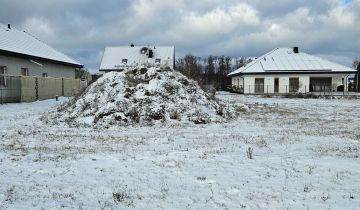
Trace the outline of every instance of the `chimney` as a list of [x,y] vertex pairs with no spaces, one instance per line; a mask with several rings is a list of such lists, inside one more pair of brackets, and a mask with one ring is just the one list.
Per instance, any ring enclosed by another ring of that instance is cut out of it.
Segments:
[[8,29],[11,29],[11,25],[9,23],[8,25]]
[[300,53],[299,52],[299,47],[293,47],[293,52],[296,54]]
[[148,52],[148,58],[153,58],[153,50],[150,49]]

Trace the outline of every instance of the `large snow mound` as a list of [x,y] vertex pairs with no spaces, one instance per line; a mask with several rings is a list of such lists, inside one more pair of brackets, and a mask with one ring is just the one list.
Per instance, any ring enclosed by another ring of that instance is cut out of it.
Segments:
[[90,86],[87,89],[81,96],[61,106],[54,110],[51,118],[57,122],[65,122],[72,125],[99,126],[134,125],[147,125],[188,122],[187,123],[203,124],[215,122],[221,122],[236,117],[237,113],[236,109],[214,99],[200,88],[196,82],[173,70],[156,68],[143,68],[139,69],[133,69],[121,72],[110,72],[105,74]]

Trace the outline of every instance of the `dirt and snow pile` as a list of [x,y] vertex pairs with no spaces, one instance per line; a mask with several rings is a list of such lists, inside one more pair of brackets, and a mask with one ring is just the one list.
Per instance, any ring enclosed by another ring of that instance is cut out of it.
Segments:
[[199,87],[197,83],[189,79],[180,73],[169,69],[149,68],[143,68],[117,72],[111,72],[105,74],[88,88],[80,97],[72,101],[57,108],[51,119],[58,121],[76,125],[94,125],[98,126],[127,125],[137,124],[144,125],[152,125],[158,123],[164,123],[191,122],[197,124],[204,124],[212,122],[221,122],[225,120],[236,116],[236,108],[227,105],[219,101],[213,99]]

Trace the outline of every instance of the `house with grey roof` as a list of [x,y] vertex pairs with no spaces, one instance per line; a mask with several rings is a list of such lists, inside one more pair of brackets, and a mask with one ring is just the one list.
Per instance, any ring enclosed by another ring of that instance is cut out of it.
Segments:
[[347,91],[348,79],[350,75],[356,73],[356,70],[350,68],[339,64],[334,63],[329,61],[300,51],[298,47],[291,48],[277,48],[262,56],[256,59],[242,67],[227,75],[232,78],[232,88],[234,91],[246,94],[277,94],[298,93],[321,92],[328,92]]
[[122,46],[106,47],[103,55],[99,71],[101,72],[118,71],[122,71],[128,69],[142,67],[166,67],[174,69],[175,65],[175,46],[134,46],[133,44],[129,46]]
[[48,45],[26,32],[13,28],[10,24],[6,25],[0,23],[0,96],[1,102],[5,101],[10,102],[16,102],[20,101],[21,93],[21,76],[35,77],[67,78],[71,78],[75,79],[75,70],[83,67],[83,65],[57,50]]
[[83,65],[71,58],[48,45],[26,32],[15,29],[10,24],[6,25],[0,24],[0,74],[32,76],[41,76],[75,78],[75,69],[82,68]]

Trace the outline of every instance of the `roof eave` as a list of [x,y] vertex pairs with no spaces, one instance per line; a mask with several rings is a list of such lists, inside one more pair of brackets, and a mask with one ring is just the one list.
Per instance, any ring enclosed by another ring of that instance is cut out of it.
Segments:
[[120,71],[118,72],[123,71],[124,71],[124,69],[99,69],[100,72],[104,72],[115,71]]
[[288,71],[264,72],[240,72],[235,74],[229,75],[231,74],[227,75],[230,77],[244,75],[258,75],[275,74],[337,74],[341,73],[348,74],[352,74],[358,72],[355,70],[353,71],[298,71],[294,72]]
[[64,65],[78,68],[82,68],[85,66],[81,64],[69,63],[67,62],[50,59],[36,56],[15,52],[3,50],[0,49],[0,54],[8,55],[23,58],[28,59],[32,59],[36,60],[49,62]]

